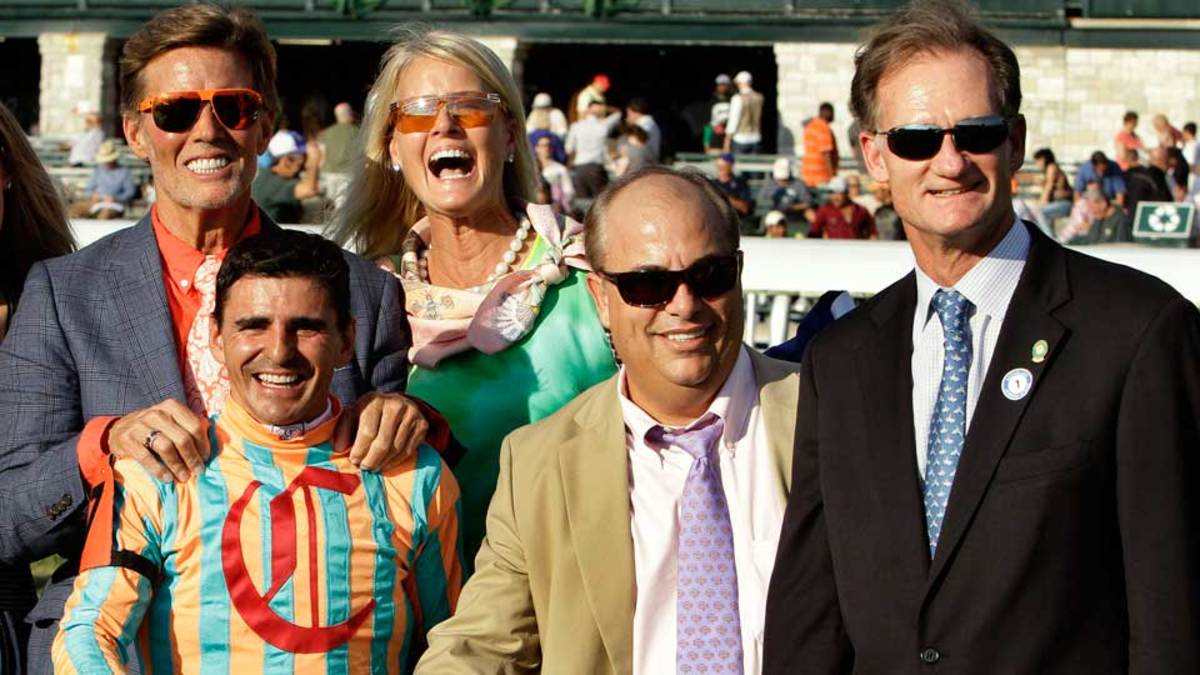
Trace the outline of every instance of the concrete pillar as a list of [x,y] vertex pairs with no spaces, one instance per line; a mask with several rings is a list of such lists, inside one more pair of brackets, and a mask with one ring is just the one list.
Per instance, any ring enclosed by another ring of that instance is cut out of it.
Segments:
[[803,122],[817,114],[820,103],[828,101],[834,105],[835,117],[832,127],[841,153],[845,155],[848,149],[846,132],[852,121],[848,107],[850,84],[853,74],[853,57],[856,45],[849,43],[777,43],[774,48],[778,72],[778,109],[780,122],[777,137],[779,154],[793,153],[799,155],[803,153]]
[[519,88],[522,81],[524,56],[526,51],[516,38],[505,36],[484,36],[476,38],[494,51],[501,60],[510,70]]
[[113,134],[117,125],[115,93],[116,68],[115,45],[104,33],[44,33],[39,36],[38,43],[41,56],[40,126],[41,134],[49,136],[70,136],[83,131],[83,112],[99,112],[104,120],[104,127],[108,133]]

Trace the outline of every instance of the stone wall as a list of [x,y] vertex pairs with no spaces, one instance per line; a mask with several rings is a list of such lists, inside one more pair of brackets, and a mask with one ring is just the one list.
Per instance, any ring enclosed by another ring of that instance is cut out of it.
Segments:
[[39,36],[38,43],[41,56],[41,83],[39,124],[41,133],[48,136],[70,136],[83,131],[83,112],[99,112],[103,116],[106,130],[112,134],[116,128],[115,78],[117,70],[116,55],[106,34],[101,33],[46,33]]
[[[1096,149],[1112,154],[1113,138],[1127,109],[1138,111],[1142,117],[1138,131],[1151,145],[1155,136],[1150,121],[1156,113],[1164,114],[1179,128],[1188,120],[1200,120],[1200,50],[1118,50],[1036,46],[1015,48],[1022,69],[1023,111],[1028,123],[1027,157],[1040,147],[1049,146],[1063,162],[1083,161]],[[820,102],[829,101],[835,105],[834,129],[840,145],[845,142],[850,119],[848,103],[855,45],[831,43],[779,43],[774,46],[779,70],[778,97],[780,118],[779,153],[802,151],[802,121],[814,115]]]
[[835,118],[832,125],[841,153],[848,152],[846,132],[852,121],[848,106],[850,81],[853,75],[853,57],[856,45],[845,43],[777,43],[774,47],[778,71],[778,110],[779,114],[778,151],[782,155],[790,152],[803,153],[803,122],[817,114],[821,102],[831,102],[835,110]]

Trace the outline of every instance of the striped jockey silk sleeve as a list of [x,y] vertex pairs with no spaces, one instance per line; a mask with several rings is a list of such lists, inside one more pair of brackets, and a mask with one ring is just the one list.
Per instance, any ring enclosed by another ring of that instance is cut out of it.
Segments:
[[462,582],[458,485],[435,449],[423,444],[413,456],[382,472],[361,471],[330,443],[338,415],[311,430],[283,439],[257,422],[231,399],[209,429],[214,452],[203,472],[184,483],[164,484],[127,459],[115,462],[112,523],[113,555],[111,563],[87,569],[77,578],[54,650],[56,673],[124,673],[134,658],[143,673],[248,675],[254,673],[394,674],[411,672],[425,644],[426,631],[453,612]]

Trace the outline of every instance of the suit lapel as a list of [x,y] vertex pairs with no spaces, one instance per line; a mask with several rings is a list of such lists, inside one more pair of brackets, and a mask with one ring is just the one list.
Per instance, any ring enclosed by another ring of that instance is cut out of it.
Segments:
[[[951,559],[979,505],[995,470],[1024,412],[1037,393],[1042,376],[1051,365],[1066,332],[1064,326],[1053,317],[1051,312],[1070,298],[1064,251],[1034,228],[1029,228],[1033,237],[1027,261],[1006,313],[974,413],[954,480],[937,552],[928,578],[932,587]],[[1009,400],[1002,391],[1002,383],[1007,374],[1018,368],[1027,369],[1032,375],[1032,385],[1027,394],[1017,400]],[[1044,339],[1050,348],[1042,361],[1035,363],[1032,356],[1033,344]]]
[[629,502],[629,473],[623,418],[617,394],[617,377],[613,376],[596,394],[588,405],[582,407],[576,418],[581,428],[580,433],[561,445],[558,453],[566,508],[572,540],[584,582],[584,590],[615,672],[632,672],[632,628],[636,593]]
[[148,398],[155,403],[170,398],[186,402],[179,368],[171,317],[167,302],[162,265],[149,214],[139,222],[128,231],[128,236],[116,248],[107,275],[111,299],[116,312],[116,327],[125,341],[131,372],[135,374]]
[[753,349],[748,349],[760,391],[759,403],[767,433],[767,442],[779,473],[781,494],[786,496],[790,491],[799,387],[798,378],[792,377],[794,371],[777,363]]
[[859,347],[856,355],[867,439],[866,454],[872,470],[866,472],[882,513],[892,520],[887,550],[895,552],[894,560],[904,566],[901,577],[907,579],[918,588],[927,575],[929,556],[914,438],[911,365],[913,317],[916,304],[915,274],[909,273],[871,312],[871,318],[876,328]]

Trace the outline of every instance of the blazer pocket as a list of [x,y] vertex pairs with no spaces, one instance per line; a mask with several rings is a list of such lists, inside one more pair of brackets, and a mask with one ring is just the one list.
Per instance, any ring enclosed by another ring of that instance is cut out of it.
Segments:
[[1048,448],[1038,451],[1005,456],[999,463],[994,478],[994,484],[998,485],[1071,471],[1087,463],[1089,456],[1090,443],[1086,441],[1077,442]]

